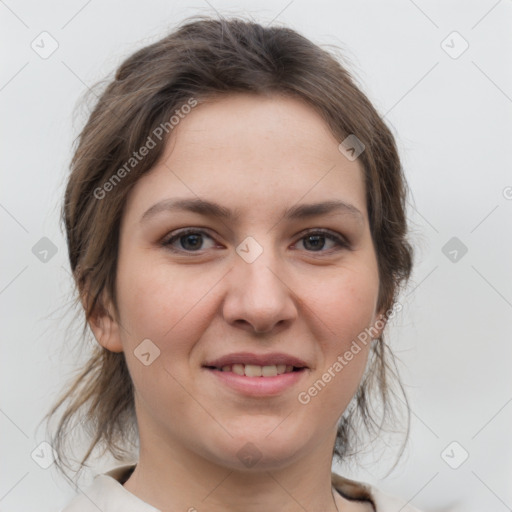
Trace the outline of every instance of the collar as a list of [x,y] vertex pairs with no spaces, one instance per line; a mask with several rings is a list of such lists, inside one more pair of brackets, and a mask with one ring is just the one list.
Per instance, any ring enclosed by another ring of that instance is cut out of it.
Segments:
[[[369,502],[376,511],[376,504],[372,495],[372,488],[367,484],[348,479],[333,472],[331,475],[331,479],[334,489],[342,495],[346,499],[353,501],[358,501]],[[122,487],[134,471],[136,464],[128,464],[114,468],[107,472],[97,477],[109,477],[115,480],[118,488],[120,487],[119,491],[123,491],[130,494],[127,490]]]

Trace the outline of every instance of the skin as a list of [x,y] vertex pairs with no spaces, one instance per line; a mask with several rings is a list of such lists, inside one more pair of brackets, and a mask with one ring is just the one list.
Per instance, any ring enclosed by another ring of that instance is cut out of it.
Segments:
[[[369,226],[362,167],[358,160],[350,161],[338,150],[339,142],[311,106],[293,98],[236,94],[199,104],[175,128],[159,163],[139,180],[129,196],[122,219],[117,279],[118,317],[110,303],[110,316],[96,317],[91,326],[99,343],[113,352],[124,351],[135,389],[135,401],[140,437],[140,459],[125,488],[163,512],[194,509],[211,512],[280,510],[290,512],[362,511],[370,508],[332,494],[330,475],[337,422],[356,391],[365,368],[370,345],[361,345],[362,350],[305,406],[296,397],[320,378],[365,328],[372,326],[383,311],[377,311],[379,284],[377,261]],[[225,386],[201,365],[206,361],[237,351],[263,353],[280,351],[302,358],[309,366],[298,384],[274,397],[246,397]],[[232,221],[190,212],[161,212],[141,222],[142,215],[152,206],[163,199],[200,197],[240,211]],[[299,220],[285,220],[282,213],[290,206],[340,199],[357,209],[359,214],[340,212]],[[147,367],[133,353],[143,339],[150,339],[161,351],[159,356]],[[250,235],[263,249],[261,256],[248,264],[235,250]],[[321,227],[348,239],[348,248],[323,237],[317,250],[303,231],[311,230],[310,236]],[[190,244],[186,236],[173,241],[174,252],[163,243],[180,228],[200,228],[207,233]],[[236,453],[249,442],[256,446],[261,458],[252,468],[245,467]]]

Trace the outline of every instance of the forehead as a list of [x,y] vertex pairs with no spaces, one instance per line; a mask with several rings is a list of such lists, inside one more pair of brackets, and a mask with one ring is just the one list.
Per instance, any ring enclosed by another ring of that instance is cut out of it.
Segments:
[[362,168],[358,160],[350,161],[338,150],[339,142],[321,117],[307,102],[291,97],[236,94],[202,102],[181,118],[171,133],[163,154],[156,166],[136,184],[129,199],[130,205],[139,210],[150,203],[173,196],[201,197],[227,203],[238,210],[250,207],[252,212],[273,206],[285,207],[304,199],[304,203],[328,199],[340,199],[352,203],[361,210],[365,210],[365,191]]
[[195,151],[205,153],[212,151],[219,153],[228,150],[230,157],[239,156],[245,160],[252,158],[263,162],[268,154],[274,159],[279,154],[288,158],[298,154],[310,160],[315,158],[318,163],[331,160],[333,154],[338,155],[337,148],[338,142],[318,113],[308,104],[299,98],[280,95],[260,95],[239,93],[219,97],[203,102],[182,119],[171,135],[167,150],[174,152],[178,143],[184,150],[186,145],[194,146]]

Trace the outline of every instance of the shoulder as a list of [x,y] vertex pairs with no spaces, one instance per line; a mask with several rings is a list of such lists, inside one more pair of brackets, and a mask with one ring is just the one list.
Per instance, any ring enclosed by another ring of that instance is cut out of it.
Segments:
[[80,489],[79,494],[64,508],[58,512],[98,512],[99,509],[103,512],[117,512],[123,510],[130,510],[130,512],[161,512],[140,499],[125,489],[122,484],[133,470],[134,465],[125,465],[113,469],[107,473],[98,475],[95,477],[91,485],[84,489]]
[[341,476],[332,472],[332,483],[335,489],[340,493],[342,497],[350,501],[357,502],[371,506],[370,510],[377,512],[396,512],[398,509],[401,512],[420,512],[419,510],[400,498],[384,493],[374,486],[364,482],[358,482]]

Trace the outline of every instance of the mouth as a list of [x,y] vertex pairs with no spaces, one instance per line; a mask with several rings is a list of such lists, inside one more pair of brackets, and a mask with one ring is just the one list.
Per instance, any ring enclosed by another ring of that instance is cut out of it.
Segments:
[[308,368],[307,364],[302,360],[294,356],[283,353],[258,354],[246,352],[240,353],[232,353],[204,363],[202,367],[223,372],[230,372],[240,376],[255,377],[273,377],[287,373],[301,371]]
[[266,397],[280,395],[286,390],[296,385],[305,375],[310,368],[305,362],[293,356],[286,354],[278,353],[261,355],[248,353],[238,353],[224,356],[215,360],[207,362],[201,366],[215,378],[214,382],[220,384],[239,394],[250,396]]
[[273,377],[284,374],[306,370],[305,367],[299,367],[291,365],[279,364],[260,366],[262,365],[236,363],[231,365],[225,365],[221,367],[211,366],[205,366],[207,369],[233,373],[240,376],[253,377]]

